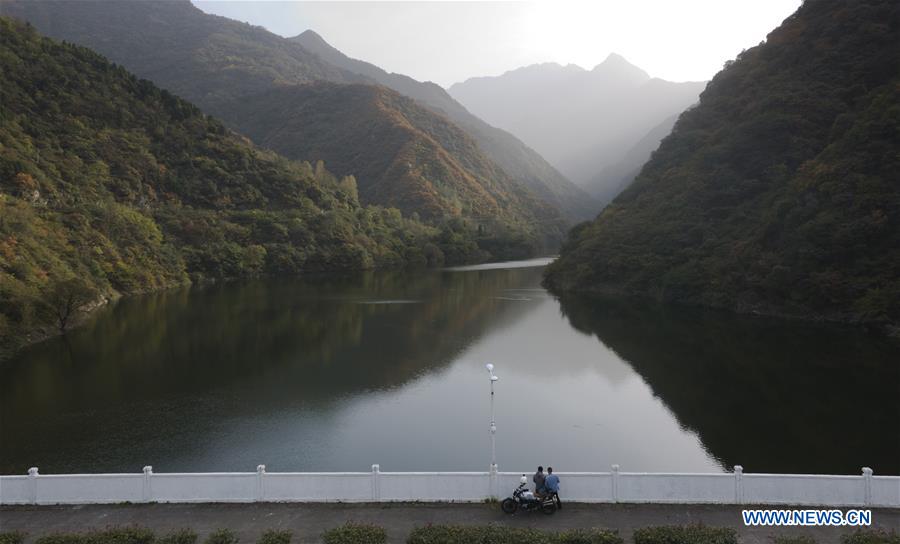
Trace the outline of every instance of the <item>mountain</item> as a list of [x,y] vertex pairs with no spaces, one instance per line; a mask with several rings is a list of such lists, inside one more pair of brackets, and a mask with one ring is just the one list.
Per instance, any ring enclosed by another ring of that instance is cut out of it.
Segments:
[[669,134],[678,118],[677,114],[669,117],[664,120],[633,145],[629,151],[618,161],[606,167],[594,178],[585,185],[604,203],[608,203],[618,195],[639,173],[642,167],[658,147],[663,138]]
[[633,145],[666,118],[676,115],[695,102],[706,83],[702,82],[675,83],[653,78],[618,55],[612,53],[604,62],[589,71],[574,65],[563,66],[553,63],[538,64],[517,69],[495,77],[478,77],[450,86],[449,93],[475,115],[495,126],[509,131],[533,148],[570,179],[581,185],[597,196],[604,196],[604,187],[594,187],[589,183],[601,172],[621,159]]
[[79,0],[74,2],[55,0],[37,2],[0,0],[0,15],[10,16],[29,22],[46,36],[87,46],[142,77],[212,112],[216,112],[235,98],[267,90],[277,83],[304,83],[322,80],[351,83],[364,82],[369,80],[328,64],[298,45],[258,27],[205,13],[185,0],[162,1],[142,0],[129,1]]
[[601,206],[587,192],[567,179],[537,153],[508,132],[491,126],[472,114],[438,85],[430,82],[420,82],[402,74],[390,73],[370,63],[351,58],[330,45],[318,34],[311,29],[291,39],[327,63],[357,75],[368,78],[416,100],[428,108],[444,114],[473,137],[485,154],[512,177],[532,190],[538,197],[560,209],[569,220],[578,221],[594,217]]
[[338,179],[319,165],[295,162],[259,148],[187,102],[133,75],[86,48],[42,38],[30,25],[0,17],[0,71],[5,75],[0,90],[0,352],[22,344],[57,327],[63,330],[79,310],[102,304],[104,298],[164,288],[193,280],[332,270],[357,270],[381,266],[420,265],[484,258],[468,233],[450,228],[443,231],[403,217],[396,209],[360,206],[353,177]]
[[[186,1],[72,2],[23,2],[3,0],[0,12],[28,21],[51,36],[91,47],[118,63],[178,95],[192,101],[239,132],[261,135],[262,131],[290,133],[302,139],[290,148],[298,150],[306,149],[305,125],[287,127],[283,121],[264,127],[254,122],[252,127],[241,123],[249,118],[243,113],[268,106],[264,102],[276,95],[285,99],[291,92],[302,97],[306,92],[299,86],[322,81],[344,84],[377,84],[373,79],[333,66],[298,43],[279,37],[261,28],[204,13]],[[488,180],[496,187],[503,185],[515,194],[503,195],[502,200],[520,202],[527,210],[508,208],[503,225],[482,225],[472,211],[483,203],[464,201],[436,210],[417,210],[423,218],[442,217],[442,222],[461,219],[470,231],[510,232],[504,239],[524,241],[517,253],[546,241],[551,247],[557,245],[566,222],[557,206],[539,201],[525,183]],[[482,174],[466,170],[466,165],[489,161],[478,147],[461,146],[455,150],[426,146],[404,157],[412,172],[427,173],[449,153],[465,171],[452,171],[455,181],[464,178],[484,181]],[[390,202],[413,202],[420,200],[416,194],[390,194],[369,189],[388,173],[385,169],[375,177],[328,164],[329,169],[340,175],[355,175],[365,204],[386,204]],[[366,113],[366,117],[381,119],[369,125],[370,130],[384,129],[388,132],[366,134],[374,141],[394,141],[397,112],[377,109]],[[358,110],[358,104],[345,104],[334,99],[319,101],[320,106],[333,108],[317,112],[322,116],[347,121],[347,125],[333,134],[355,135],[356,122],[341,113],[347,110]],[[310,161],[368,150],[349,149],[340,138],[317,142],[318,156],[291,154],[295,158]],[[392,185],[397,190],[431,193],[438,181],[422,175],[413,183],[409,177]],[[424,125],[411,128],[426,133],[429,127],[446,123],[442,115],[430,111],[415,118]],[[384,167],[401,162],[401,157],[377,158]],[[478,193],[449,191],[446,200]],[[302,120],[302,115],[284,115],[285,119]],[[470,151],[480,156],[461,156],[461,151]],[[487,240],[495,250],[502,242]],[[491,168],[509,178],[499,166]],[[385,198],[378,200],[365,200],[374,195]],[[340,93],[351,98],[354,93]]]
[[713,78],[696,107],[685,112],[631,185],[594,221],[573,229],[559,259],[547,270],[546,283],[556,291],[624,293],[753,313],[871,324],[900,333],[900,143],[900,70],[895,49],[900,40],[900,5],[890,0],[821,0],[805,3],[760,45],[746,51]]
[[[446,217],[460,216],[474,219],[483,229],[511,243],[515,232],[562,236],[561,225],[544,222],[547,217],[555,217],[549,207],[539,215],[533,214],[545,205],[531,197],[500,169],[482,154],[473,139],[443,116],[436,115],[413,100],[385,87],[366,85],[346,85],[321,82],[302,86],[284,86],[259,95],[253,101],[236,101],[230,108],[229,118],[257,143],[292,158],[319,157],[338,173],[353,172],[358,181],[360,200],[395,207],[407,214],[416,214],[428,222],[439,222]],[[533,230],[536,224],[541,224],[541,234]]]

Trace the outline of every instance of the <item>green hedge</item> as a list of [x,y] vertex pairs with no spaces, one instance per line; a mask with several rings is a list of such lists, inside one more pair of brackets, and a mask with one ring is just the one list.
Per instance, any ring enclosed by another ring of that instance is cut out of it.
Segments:
[[555,537],[554,542],[560,544],[622,544],[623,540],[616,532],[608,530],[595,528],[593,529],[581,529],[559,532]]
[[815,540],[808,536],[803,535],[799,536],[775,536],[775,544],[817,544]]
[[719,527],[709,527],[701,525],[691,525],[689,526],[663,526],[643,528],[635,530],[633,538],[635,544],[738,544],[735,529]]
[[289,544],[292,538],[293,533],[289,530],[266,530],[257,541],[257,544]]
[[204,542],[204,544],[237,544],[238,539],[234,532],[228,529],[219,529],[209,535]]
[[27,534],[22,532],[16,531],[12,531],[10,532],[0,532],[0,544],[22,544]]
[[413,529],[407,540],[407,544],[467,544],[471,543],[486,544],[622,544],[623,540],[614,532],[598,529],[587,529],[567,531],[556,533],[534,529],[499,526],[475,526],[432,525]]
[[145,528],[129,527],[127,528],[115,528],[99,531],[92,531],[84,533],[57,533],[44,536],[37,539],[35,544],[153,544],[155,537],[153,532]]
[[841,539],[842,544],[900,544],[900,534],[894,531],[888,532],[881,530],[859,530],[853,533],[843,535]]
[[195,544],[199,536],[192,530],[188,529],[181,529],[172,532],[156,540],[156,544]]
[[383,528],[378,526],[365,524],[347,523],[346,525],[326,531],[322,536],[324,544],[382,544],[386,542],[387,538],[386,532]]

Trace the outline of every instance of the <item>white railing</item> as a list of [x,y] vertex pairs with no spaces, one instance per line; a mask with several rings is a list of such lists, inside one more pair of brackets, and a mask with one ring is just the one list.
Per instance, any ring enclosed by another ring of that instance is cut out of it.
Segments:
[[[479,502],[489,497],[507,496],[518,484],[521,473],[488,471],[484,472],[381,472],[378,465],[373,465],[371,472],[313,473],[270,473],[261,464],[254,473],[154,473],[148,465],[141,474],[85,474],[41,475],[37,468],[30,469],[27,476],[0,476],[0,504],[79,504],[133,502],[390,502],[394,501]],[[871,469],[864,467],[858,476],[832,475],[744,474],[740,465],[731,473],[682,474],[676,473],[626,473],[615,464],[609,473],[561,473],[561,494],[565,500],[578,502],[762,504],[900,507],[900,476],[874,476]]]

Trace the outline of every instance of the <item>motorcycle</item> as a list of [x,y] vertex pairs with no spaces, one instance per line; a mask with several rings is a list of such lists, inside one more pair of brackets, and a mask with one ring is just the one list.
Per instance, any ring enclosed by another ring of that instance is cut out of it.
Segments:
[[545,514],[550,515],[556,511],[557,507],[552,495],[548,495],[543,497],[538,497],[527,488],[527,478],[523,475],[520,480],[520,484],[514,491],[511,497],[505,498],[500,505],[503,512],[509,514],[513,514],[520,509],[527,511],[540,510]]

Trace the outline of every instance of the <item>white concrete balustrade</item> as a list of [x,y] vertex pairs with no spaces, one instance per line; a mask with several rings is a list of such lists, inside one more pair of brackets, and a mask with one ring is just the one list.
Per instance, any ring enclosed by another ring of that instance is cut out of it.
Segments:
[[[0,504],[89,504],[131,502],[364,502],[431,501],[479,502],[489,497],[506,497],[519,484],[520,472],[381,472],[376,464],[370,472],[314,473],[268,473],[261,464],[254,473],[154,473],[148,465],[141,474],[83,474],[41,475],[36,467],[21,476],[0,476]],[[609,473],[558,473],[561,479],[561,496],[568,501],[611,503],[695,503],[776,505],[900,507],[900,476],[874,476],[871,469],[863,467],[861,475],[822,475],[748,474],[737,465],[733,473],[683,474],[675,473],[622,473],[615,464]]]

